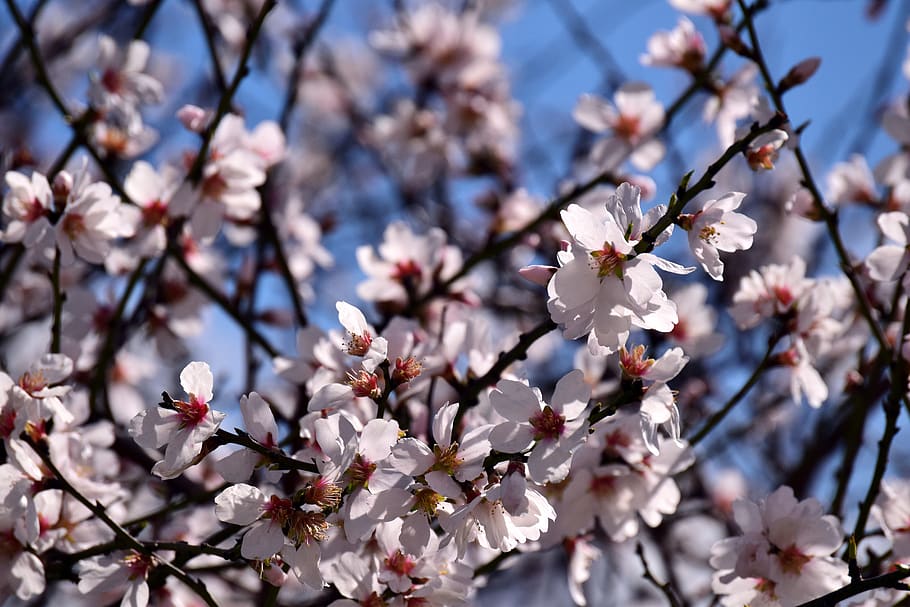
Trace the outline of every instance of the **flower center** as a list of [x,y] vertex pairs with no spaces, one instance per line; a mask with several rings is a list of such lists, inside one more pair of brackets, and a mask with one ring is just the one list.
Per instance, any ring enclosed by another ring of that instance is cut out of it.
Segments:
[[632,142],[640,136],[640,117],[623,114],[621,114],[613,125],[613,129],[616,135],[630,142]]
[[228,189],[226,180],[218,173],[215,173],[207,177],[206,177],[202,185],[202,191],[205,197],[216,199],[220,199]]
[[369,351],[372,341],[372,335],[367,331],[365,331],[361,334],[355,334],[348,332],[348,340],[346,344],[346,349],[347,353],[356,356],[365,356]]
[[645,357],[645,353],[646,349],[644,345],[636,345],[630,353],[623,346],[620,351],[620,365],[624,374],[632,378],[640,378],[644,376],[656,361],[654,359]]
[[719,238],[719,234],[715,227],[711,226],[704,226],[699,233],[699,238],[705,242],[712,245],[716,244]]
[[75,240],[80,235],[86,231],[86,228],[84,218],[81,214],[75,213],[68,213],[63,219],[63,223],[62,228],[64,232],[70,239]]
[[376,464],[366,459],[360,453],[356,454],[352,463],[346,473],[347,477],[352,485],[366,487],[373,473],[378,468]]
[[786,573],[794,575],[799,575],[802,569],[812,558],[804,554],[794,544],[783,550],[777,555],[780,563],[781,569]]
[[785,286],[774,286],[772,289],[772,293],[779,303],[785,308],[790,306],[794,299],[793,294],[789,288]]
[[378,385],[378,378],[375,374],[367,372],[361,368],[357,375],[348,372],[349,383],[355,395],[359,397],[378,398],[382,395]]
[[399,550],[397,550],[392,555],[385,559],[384,564],[386,569],[391,571],[400,576],[409,576],[416,565],[416,563],[406,555]]
[[560,437],[564,430],[565,420],[565,416],[555,413],[551,407],[548,405],[542,410],[531,417],[530,422],[535,431],[534,436],[535,440],[550,439],[554,440]]
[[445,448],[435,445],[433,449],[436,460],[431,469],[445,472],[451,476],[464,461],[463,459],[458,457],[458,444],[454,442]]
[[324,541],[327,537],[327,533],[328,525],[322,512],[316,512],[294,511],[291,519],[289,527],[288,525],[287,537],[297,545]]
[[189,402],[183,401],[174,401],[174,405],[180,415],[181,428],[189,426],[194,427],[203,421],[209,410],[208,405],[201,399],[190,393]]
[[37,198],[33,198],[27,205],[23,219],[27,222],[31,223],[42,217],[47,215],[47,211]]
[[604,498],[608,498],[612,496],[615,490],[615,485],[616,477],[611,475],[607,475],[605,476],[597,476],[593,477],[590,483],[590,491],[599,497]]
[[146,226],[165,225],[167,217],[167,204],[160,200],[156,199],[147,205],[142,210],[142,218],[143,222]]
[[267,503],[262,506],[263,518],[272,520],[283,527],[285,524],[289,523],[294,513],[293,504],[290,499],[285,498],[281,498],[276,495],[272,495]]
[[118,93],[122,85],[122,79],[120,73],[116,70],[108,69],[103,72],[100,80],[106,90],[112,93]]
[[145,579],[150,569],[155,565],[153,557],[142,554],[136,551],[132,551],[121,560],[128,571],[129,580],[134,580],[140,578]]
[[328,508],[334,509],[340,503],[342,496],[342,488],[322,477],[320,477],[307,487],[304,493],[304,499],[306,503],[313,504],[323,509]]
[[422,271],[420,265],[415,261],[411,259],[398,261],[395,266],[391,276],[394,280],[403,281],[409,279],[420,278],[422,275]]
[[41,370],[33,372],[27,372],[23,373],[18,382],[19,387],[23,389],[25,392],[34,397],[36,393],[46,388],[48,384]]
[[773,169],[774,165],[773,163],[777,156],[777,150],[775,146],[769,143],[762,146],[757,149],[748,151],[746,155],[747,161],[750,167],[754,170],[762,169],[767,170]]
[[627,259],[626,255],[617,252],[614,245],[604,242],[604,246],[601,250],[591,251],[591,268],[598,270],[598,278],[603,278],[614,273],[620,279],[622,276],[622,264]]
[[435,516],[439,504],[444,501],[444,497],[429,488],[424,488],[417,491],[415,495],[415,508],[431,517]]
[[15,428],[15,422],[17,414],[16,410],[11,407],[8,407],[1,412],[0,413],[0,437],[5,438],[9,438],[12,434]]

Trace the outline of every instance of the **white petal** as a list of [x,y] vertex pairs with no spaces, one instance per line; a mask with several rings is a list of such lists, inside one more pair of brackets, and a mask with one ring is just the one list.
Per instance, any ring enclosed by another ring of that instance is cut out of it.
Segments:
[[182,387],[187,394],[195,396],[206,403],[210,402],[213,396],[213,386],[214,380],[213,375],[208,364],[204,362],[191,362],[181,371],[180,378],[180,382]]
[[267,501],[265,495],[257,488],[247,484],[238,484],[227,488],[215,498],[215,513],[217,518],[223,522],[241,525],[249,525],[261,517],[263,504]]
[[555,388],[551,401],[551,406],[553,410],[565,416],[567,420],[574,419],[580,415],[587,406],[591,393],[591,387],[584,379],[584,373],[577,368],[560,379]]
[[368,325],[362,312],[354,306],[344,301],[337,301],[336,305],[339,321],[346,330],[354,335],[362,335],[368,331]]

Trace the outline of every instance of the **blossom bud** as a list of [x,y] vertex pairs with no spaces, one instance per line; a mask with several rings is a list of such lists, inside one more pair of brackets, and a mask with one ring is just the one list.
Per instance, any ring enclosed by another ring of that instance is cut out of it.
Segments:
[[782,93],[809,80],[819,67],[821,60],[819,57],[811,57],[802,61],[793,67],[781,80],[778,85],[778,92]]
[[60,171],[54,178],[52,186],[52,191],[54,198],[54,203],[55,207],[58,211],[62,211],[65,207],[69,196],[73,187],[73,178],[71,174],[66,171]]
[[210,113],[203,109],[197,106],[188,104],[181,107],[177,112],[177,116],[184,127],[193,132],[202,133],[206,126],[210,117]]

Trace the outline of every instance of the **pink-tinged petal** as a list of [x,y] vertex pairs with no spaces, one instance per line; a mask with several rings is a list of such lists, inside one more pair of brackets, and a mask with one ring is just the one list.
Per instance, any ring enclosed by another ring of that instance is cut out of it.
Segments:
[[405,438],[398,441],[392,450],[390,457],[392,466],[398,471],[409,476],[415,476],[424,473],[434,464],[435,460],[434,454],[422,441],[412,438]]
[[346,402],[354,398],[353,390],[351,386],[346,384],[329,383],[319,389],[313,396],[308,404],[308,411],[317,411],[334,407]]
[[907,214],[900,212],[889,212],[880,214],[877,220],[878,225],[884,235],[891,240],[900,245],[906,246],[908,243],[908,236],[910,236],[910,218]]
[[490,442],[494,449],[507,453],[517,453],[522,451],[528,447],[533,441],[533,431],[530,424],[511,422],[505,422],[494,427],[490,435]]
[[43,593],[46,587],[43,563],[35,554],[23,551],[18,554],[12,561],[9,571],[9,579],[12,583],[17,597],[26,601]]
[[571,466],[572,456],[564,441],[542,440],[532,450],[528,460],[528,470],[531,479],[537,483],[558,482],[566,478]]
[[424,553],[430,545],[430,542],[436,539],[435,534],[430,526],[428,517],[424,516],[409,516],[403,520],[400,536],[400,543],[405,552],[412,555],[420,555]]
[[161,179],[150,163],[141,160],[134,163],[124,182],[124,189],[128,196],[141,207],[147,206],[150,203],[159,199],[162,193],[161,183]]
[[282,550],[282,554],[291,567],[291,570],[297,578],[299,582],[308,587],[319,591],[325,585],[319,569],[320,551],[318,546],[305,544],[295,549],[290,547],[286,547]]
[[559,380],[555,388],[550,404],[554,411],[563,415],[568,420],[575,419],[586,409],[591,393],[591,387],[584,379],[584,373],[577,369],[572,371]]
[[553,276],[548,286],[548,292],[562,308],[574,313],[576,308],[589,304],[598,294],[601,289],[601,284],[597,277],[597,273],[589,264],[587,255],[579,254],[558,270]]
[[137,579],[131,581],[127,586],[124,596],[121,602],[121,607],[146,607],[149,601],[150,593],[148,584],[142,579]]
[[503,379],[498,382],[495,389],[490,393],[490,401],[493,408],[498,414],[509,420],[519,422],[527,421],[542,408],[538,395],[526,384],[513,380]]
[[199,399],[206,404],[211,401],[213,397],[213,386],[214,380],[213,375],[208,364],[204,362],[191,362],[181,371],[180,378],[180,382],[182,387],[186,393]]
[[[191,231],[195,239],[206,241],[214,238],[218,233],[222,225],[225,213],[225,206],[212,200],[205,199],[197,204],[194,208],[190,222]],[[178,201],[178,209],[180,205]]]
[[398,441],[399,429],[397,422],[392,420],[373,419],[365,425],[362,431],[358,451],[366,459],[371,462],[378,462],[388,457],[392,447]]
[[249,480],[261,456],[257,453],[246,448],[242,448],[234,451],[213,464],[214,469],[228,482],[239,483]]
[[683,349],[679,347],[674,347],[663,354],[652,366],[647,372],[646,376],[649,380],[657,382],[666,382],[675,377],[680,373],[689,360],[689,357],[685,355]]
[[677,274],[684,275],[688,274],[694,271],[694,267],[683,266],[649,253],[642,253],[636,257],[647,261],[651,264],[665,271]]
[[764,505],[764,522],[769,528],[772,522],[792,515],[798,506],[798,502],[791,487],[787,486],[781,486],[766,498]]
[[241,548],[241,555],[245,558],[263,560],[271,557],[284,547],[285,539],[281,526],[272,521],[264,520],[250,529],[244,536]]
[[519,275],[531,282],[542,286],[546,286],[557,269],[556,267],[539,265],[530,265],[519,269]]
[[432,428],[433,436],[438,444],[445,447],[449,446],[452,441],[452,434],[454,421],[458,411],[458,403],[449,403],[441,407],[434,417]]
[[464,493],[461,487],[451,476],[444,472],[439,470],[428,472],[425,476],[426,482],[434,491],[450,499],[459,499]]
[[239,525],[249,525],[258,519],[262,513],[262,507],[267,501],[266,497],[257,487],[240,483],[227,488],[215,498],[215,514],[220,521]]
[[866,260],[866,265],[870,276],[873,280],[882,281],[891,281],[896,279],[905,272],[908,266],[908,252],[905,247],[893,245],[884,245],[873,250]]
[[591,94],[584,94],[579,99],[573,111],[573,117],[577,123],[589,130],[596,132],[602,132],[610,128],[612,120],[616,113],[612,106],[606,101],[601,98]]
[[362,335],[369,330],[365,317],[359,309],[352,305],[344,301],[337,301],[336,305],[339,321],[346,330],[355,335]]
[[635,148],[630,157],[630,161],[635,168],[642,171],[650,171],[662,160],[666,152],[666,147],[659,139],[651,139],[640,144]]
[[524,474],[516,473],[507,474],[501,483],[501,492],[500,497],[503,506],[507,512],[514,516],[519,516],[525,513],[527,510],[529,502],[527,495],[528,484]]
[[559,214],[566,228],[575,240],[583,247],[588,250],[598,250],[602,248],[606,239],[606,234],[603,226],[603,222],[598,220],[591,212],[577,204],[571,204]]
[[167,444],[179,425],[178,412],[158,407],[154,407],[139,413],[131,420],[129,432],[139,446],[151,449],[157,449]]
[[241,396],[240,407],[246,430],[255,440],[264,445],[270,447],[276,445],[278,441],[278,430],[276,422],[268,404],[255,390],[247,396]]

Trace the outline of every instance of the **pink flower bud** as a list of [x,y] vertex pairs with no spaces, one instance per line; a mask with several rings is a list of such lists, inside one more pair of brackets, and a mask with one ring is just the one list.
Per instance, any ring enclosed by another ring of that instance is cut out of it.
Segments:
[[205,129],[210,117],[211,113],[197,106],[188,104],[181,107],[177,112],[177,116],[185,128],[193,132],[200,133]]

